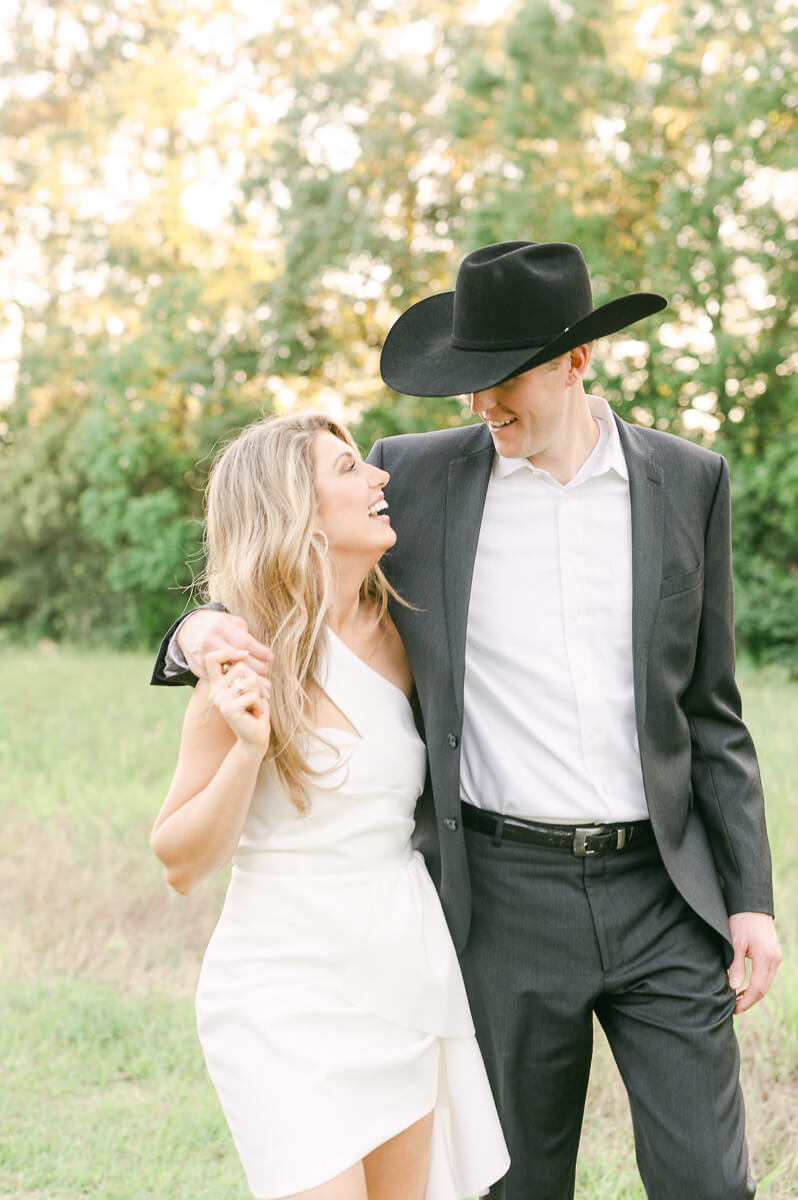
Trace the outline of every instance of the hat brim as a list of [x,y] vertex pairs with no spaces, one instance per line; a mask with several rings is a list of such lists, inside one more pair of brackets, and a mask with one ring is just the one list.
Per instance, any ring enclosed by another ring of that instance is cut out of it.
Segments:
[[526,370],[550,360],[577,346],[618,331],[666,307],[667,300],[657,293],[633,293],[605,303],[544,345],[530,345],[509,349],[463,349],[452,345],[453,291],[429,297],[413,305],[400,316],[389,332],[381,352],[380,369],[384,383],[402,394],[426,397],[459,395],[486,390]]

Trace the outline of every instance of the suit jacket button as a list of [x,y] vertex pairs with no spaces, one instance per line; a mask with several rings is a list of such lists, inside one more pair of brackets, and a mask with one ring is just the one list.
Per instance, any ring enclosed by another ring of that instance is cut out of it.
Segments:
[[454,818],[447,818],[444,820],[444,824],[447,829],[448,830],[453,832],[457,830],[458,826],[458,821]]
[[449,747],[453,749],[457,748],[459,743],[459,739],[457,735],[453,733],[450,733],[447,739]]

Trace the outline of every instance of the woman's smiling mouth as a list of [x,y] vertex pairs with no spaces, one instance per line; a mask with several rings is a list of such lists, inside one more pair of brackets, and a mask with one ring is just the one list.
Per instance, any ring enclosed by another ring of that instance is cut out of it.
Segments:
[[368,510],[369,518],[382,520],[388,523],[389,519],[387,513],[388,505],[384,497],[381,497],[371,505]]

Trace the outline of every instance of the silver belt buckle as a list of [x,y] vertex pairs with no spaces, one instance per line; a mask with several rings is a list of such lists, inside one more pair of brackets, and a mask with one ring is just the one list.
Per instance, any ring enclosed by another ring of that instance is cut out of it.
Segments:
[[587,847],[587,839],[595,834],[599,834],[605,830],[605,826],[600,825],[585,827],[577,827],[574,831],[574,835],[572,851],[575,857],[584,857],[593,856],[599,853],[598,849],[591,849]]

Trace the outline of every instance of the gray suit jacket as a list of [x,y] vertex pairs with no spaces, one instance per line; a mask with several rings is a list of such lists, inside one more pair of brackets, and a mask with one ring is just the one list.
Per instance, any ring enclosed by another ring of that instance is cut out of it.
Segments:
[[[739,911],[772,911],[771,870],[759,773],[753,744],[743,721],[735,679],[728,466],[719,455],[667,434],[616,421],[629,470],[632,518],[634,671],[637,729],[647,801],[661,855],[675,886],[697,914],[729,941],[728,914]],[[466,628],[471,580],[484,501],[493,458],[491,437],[483,424],[458,429],[394,437],[376,443],[368,459],[391,473],[386,492],[397,543],[382,562],[391,583],[418,611],[395,605],[391,608],[414,670],[429,757],[430,783],[417,813],[417,839],[437,884],[456,947],[464,947],[470,923],[470,883],[460,813],[459,781]]]

